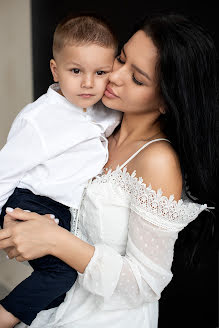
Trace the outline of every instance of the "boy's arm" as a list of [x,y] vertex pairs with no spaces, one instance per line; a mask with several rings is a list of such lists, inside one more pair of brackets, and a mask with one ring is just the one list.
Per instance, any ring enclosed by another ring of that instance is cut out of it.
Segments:
[[34,122],[29,120],[24,119],[20,119],[15,121],[9,134],[7,142],[0,152],[0,213],[2,208],[2,207],[27,171],[28,171],[37,165],[43,162],[47,157],[47,152],[45,144],[41,137],[38,129]]

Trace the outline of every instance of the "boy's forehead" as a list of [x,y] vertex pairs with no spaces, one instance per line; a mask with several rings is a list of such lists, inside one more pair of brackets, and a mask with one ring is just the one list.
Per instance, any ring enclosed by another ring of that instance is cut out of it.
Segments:
[[68,44],[63,47],[60,51],[58,55],[60,59],[61,60],[67,63],[71,63],[72,61],[76,61],[79,63],[89,63],[108,62],[114,60],[115,56],[115,49],[113,48],[107,48],[97,44],[90,44]]

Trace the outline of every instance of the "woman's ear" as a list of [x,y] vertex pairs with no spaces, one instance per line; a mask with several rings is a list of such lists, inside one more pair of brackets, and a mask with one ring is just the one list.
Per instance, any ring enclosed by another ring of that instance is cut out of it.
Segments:
[[50,67],[53,77],[54,82],[59,82],[58,74],[57,65],[54,59],[51,59],[50,62]]
[[160,113],[163,115],[167,114],[166,113],[166,111],[164,106],[160,106],[159,109]]
[[158,95],[158,101],[157,108],[161,115],[165,115],[166,113],[166,105],[164,101],[162,96],[160,95]]

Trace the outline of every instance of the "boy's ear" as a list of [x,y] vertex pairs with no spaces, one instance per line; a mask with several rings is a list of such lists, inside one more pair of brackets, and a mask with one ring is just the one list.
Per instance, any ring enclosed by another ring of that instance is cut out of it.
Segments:
[[54,82],[59,82],[58,76],[57,65],[54,59],[51,59],[50,62],[50,67],[53,77]]

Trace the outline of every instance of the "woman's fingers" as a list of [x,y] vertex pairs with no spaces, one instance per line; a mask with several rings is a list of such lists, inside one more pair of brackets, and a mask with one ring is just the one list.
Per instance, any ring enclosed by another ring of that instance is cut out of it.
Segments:
[[13,218],[8,214],[7,213],[4,217],[4,222],[3,227],[4,229],[9,228],[11,228],[19,223],[19,221]]
[[10,229],[4,229],[0,230],[0,242],[4,240],[4,239],[8,239],[11,235]]
[[27,260],[27,258],[26,260],[23,256],[19,255],[17,256],[16,257],[16,261],[21,262],[23,262]]
[[8,247],[3,250],[6,252],[7,255],[9,251],[12,250],[13,247]]
[[39,216],[40,215],[34,212],[28,212],[19,208],[15,208],[15,209],[9,207],[7,208],[6,209],[6,213],[10,215],[10,217],[16,220],[20,220],[24,221],[31,220]]
[[1,240],[1,235],[0,237],[0,249],[5,249],[14,245],[11,239],[10,237],[9,239],[9,237],[5,239],[5,238]]
[[59,224],[59,219],[55,218],[55,215],[51,214],[46,214],[45,216],[54,220],[55,222],[55,223]]
[[[6,209],[6,214],[10,216],[10,220],[20,220],[25,221],[35,219],[40,217],[40,215],[34,212],[30,212],[29,210],[23,210],[19,208],[15,208],[15,209],[9,207],[7,208]],[[54,219],[54,220],[57,224],[59,223],[59,219],[55,218],[55,215],[53,214],[46,214],[45,216],[49,218]]]
[[20,255],[18,251],[13,247],[11,247],[9,251],[7,253],[8,258],[11,259],[15,258]]

